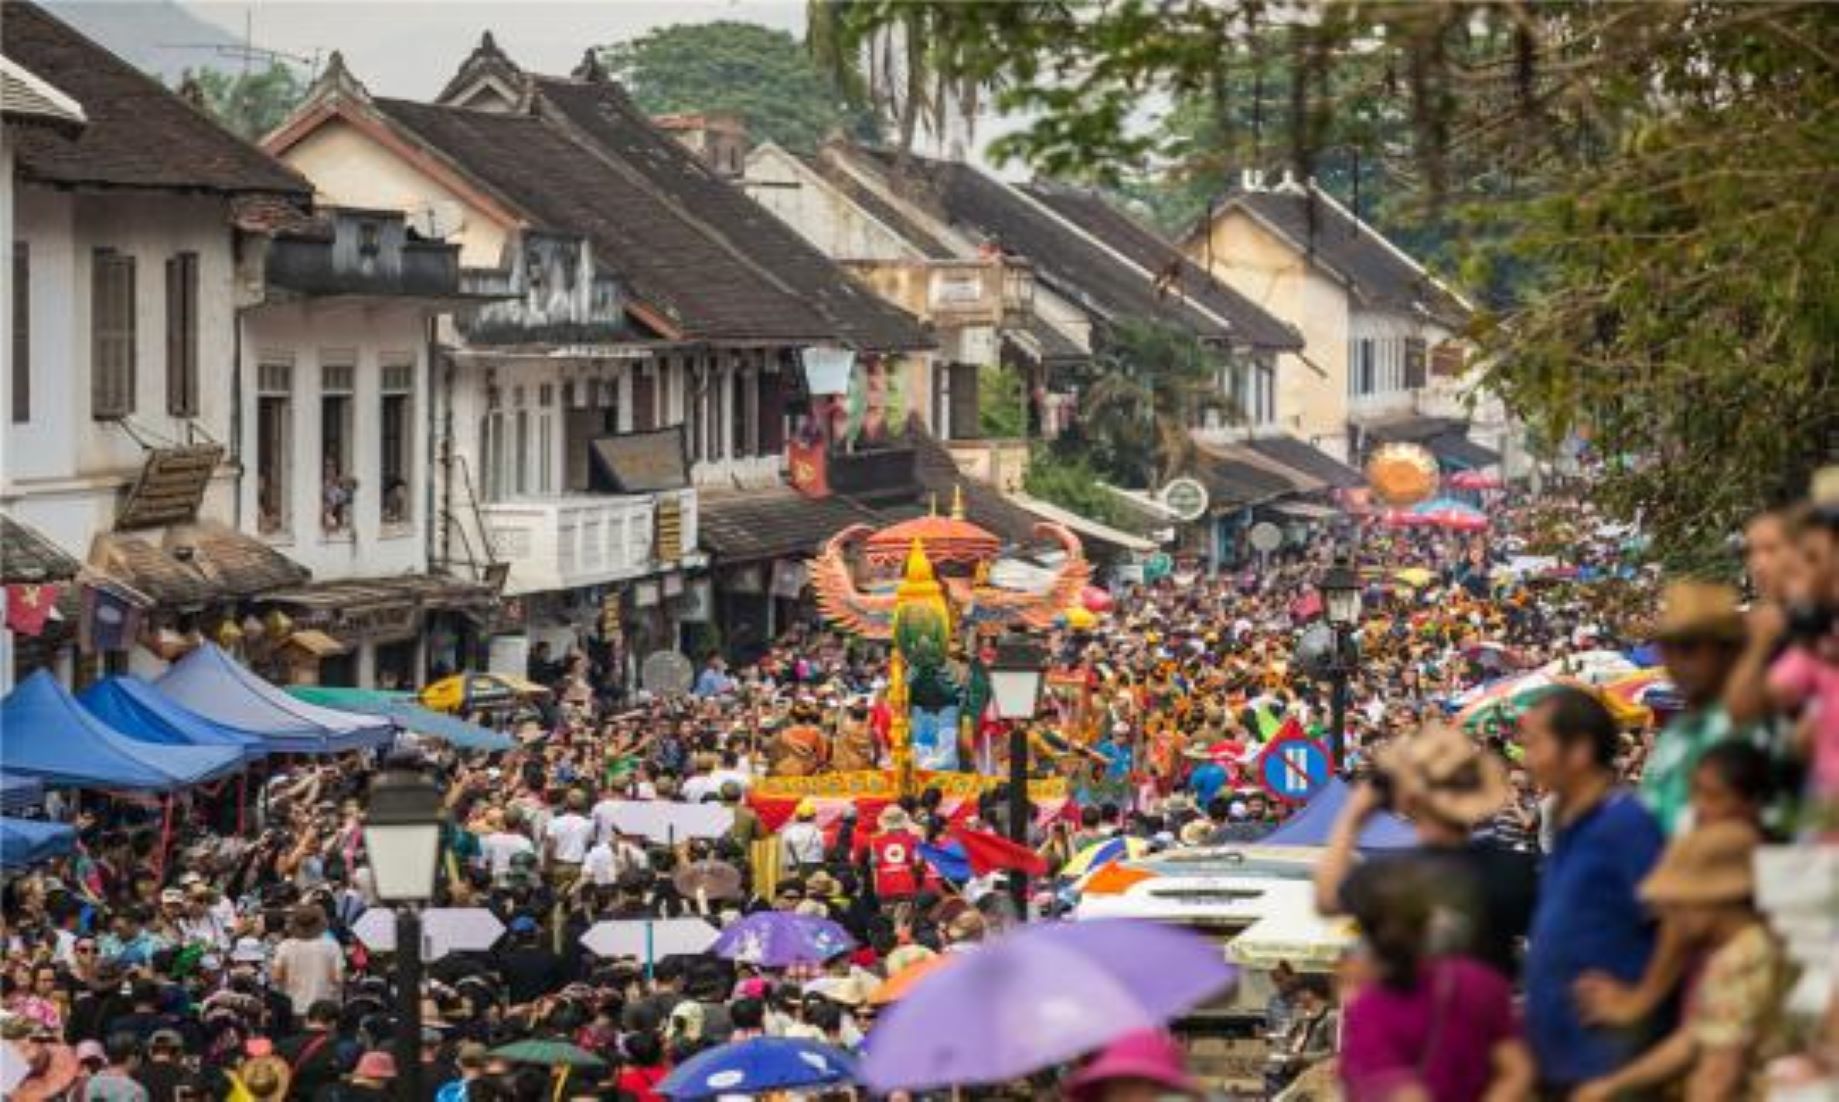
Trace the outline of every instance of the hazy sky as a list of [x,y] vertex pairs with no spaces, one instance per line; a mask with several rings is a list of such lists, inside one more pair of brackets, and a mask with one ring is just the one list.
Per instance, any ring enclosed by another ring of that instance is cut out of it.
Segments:
[[488,28],[501,46],[520,66],[541,72],[566,73],[578,63],[586,47],[634,37],[658,25],[727,19],[760,23],[803,35],[804,0],[422,0],[357,2],[353,0],[181,0],[184,9],[242,38],[247,20],[254,45],[311,58],[338,48],[352,71],[375,93],[410,98],[432,98]]

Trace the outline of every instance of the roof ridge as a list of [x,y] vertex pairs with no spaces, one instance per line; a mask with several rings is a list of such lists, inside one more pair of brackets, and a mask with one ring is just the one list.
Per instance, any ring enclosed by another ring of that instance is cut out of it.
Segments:
[[[654,185],[652,181],[583,130],[579,124],[567,118],[565,109],[551,102],[554,112],[564,117],[557,119],[541,114],[530,116],[548,125],[564,138],[616,171],[657,200],[736,260],[766,280],[773,287],[816,314],[818,320],[835,327],[837,322],[805,301],[798,291],[744,252],[724,233],[690,211],[678,197]],[[538,88],[531,109],[538,112],[550,98],[542,89],[544,83],[562,83],[597,95],[619,87],[617,81],[589,84],[532,74]],[[685,152],[686,157],[698,170],[708,172],[707,166]],[[630,101],[620,90],[617,100],[623,112]],[[650,126],[649,121],[641,119],[643,125]]]

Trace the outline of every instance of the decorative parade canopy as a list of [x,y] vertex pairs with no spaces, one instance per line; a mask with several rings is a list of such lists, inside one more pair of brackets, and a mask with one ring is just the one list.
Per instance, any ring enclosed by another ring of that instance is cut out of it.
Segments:
[[932,515],[901,522],[877,531],[865,541],[865,557],[876,566],[897,568],[904,563],[915,538],[920,541],[928,558],[936,565],[953,564],[974,565],[994,560],[1001,550],[1002,542],[997,536],[959,516],[940,516]]
[[1439,486],[1439,469],[1435,456],[1421,445],[1409,443],[1387,443],[1376,448],[1367,462],[1366,472],[1373,495],[1385,504],[1398,508],[1408,507],[1431,498]]

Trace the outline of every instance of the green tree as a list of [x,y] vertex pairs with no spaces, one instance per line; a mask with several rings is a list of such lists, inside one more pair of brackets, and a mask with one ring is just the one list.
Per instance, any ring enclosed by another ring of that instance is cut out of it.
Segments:
[[1024,489],[1032,496],[1051,502],[1085,517],[1126,530],[1131,528],[1133,520],[1112,494],[1101,486],[1105,475],[1085,457],[1038,444],[1031,452],[1028,470],[1024,479]]
[[[1592,3],[1316,3],[1305,21],[1260,0],[1118,0],[1036,12],[1038,26],[996,43],[971,44],[1004,84],[997,103],[1028,121],[993,147],[1049,175],[1119,179],[1157,168],[1168,136],[1143,124],[1143,104],[1211,96],[1224,123],[1244,114],[1231,105],[1273,34],[1284,43],[1286,158],[1302,176],[1319,174],[1350,108],[1341,75],[1354,68],[1382,126],[1358,144],[1428,209],[1447,211],[1463,225],[1459,254],[1467,286],[1488,286],[1516,265],[1519,291],[1477,322],[1492,383],[1550,444],[1585,436],[1608,463],[1597,490],[1605,503],[1649,527],[1656,551],[1678,563],[1703,562],[1747,511],[1802,491],[1810,467],[1835,457],[1839,430],[1839,24],[1839,7],[1808,0]],[[859,37],[878,30],[870,4],[850,26]],[[1210,149],[1231,151],[1222,129],[1198,137]],[[963,14],[937,26],[948,33],[972,20]],[[950,7],[1001,8],[991,0]]]
[[1071,445],[1090,456],[1091,462],[1121,484],[1159,486],[1181,470],[1193,452],[1191,430],[1203,424],[1206,413],[1227,407],[1221,377],[1228,364],[1221,354],[1180,328],[1153,322],[1135,321],[1117,325],[1108,335],[1094,362],[1092,380],[1082,391],[1079,433]]
[[979,419],[982,436],[995,439],[1017,439],[1028,436],[1028,410],[1022,374],[1016,370],[1003,366],[986,366],[979,369]]
[[227,128],[251,141],[257,141],[280,125],[305,96],[308,86],[287,64],[275,61],[266,69],[233,74],[216,68],[187,69],[181,79],[181,87],[197,96],[205,109]]
[[740,115],[755,140],[770,140],[796,152],[813,152],[829,133],[839,130],[858,138],[873,138],[873,115],[851,103],[847,93],[817,66],[795,37],[785,32],[751,23],[722,21],[710,23],[673,25],[655,29],[638,38],[605,48],[602,57],[610,72],[621,80],[640,106],[652,114],[679,112],[730,112]]

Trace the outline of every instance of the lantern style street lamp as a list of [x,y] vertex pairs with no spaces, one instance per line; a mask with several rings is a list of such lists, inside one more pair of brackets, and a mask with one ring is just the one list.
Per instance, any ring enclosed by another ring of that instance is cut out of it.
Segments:
[[1339,556],[1318,583],[1325,619],[1332,631],[1332,657],[1328,670],[1331,680],[1331,725],[1328,748],[1334,769],[1341,769],[1344,763],[1348,699],[1348,682],[1351,671],[1349,659],[1349,637],[1362,616],[1362,588],[1359,576],[1346,556]]
[[[1049,656],[1046,646],[1018,632],[1010,632],[997,642],[989,672],[994,707],[998,717],[1008,723],[1010,736],[1009,831],[1011,840],[1024,847],[1029,844],[1028,755],[1028,724],[1035,717]],[[1019,920],[1027,921],[1027,877],[1018,870],[1008,870]]]
[[418,908],[434,899],[439,865],[442,810],[441,792],[429,776],[413,769],[387,768],[371,782],[363,836],[378,898],[394,907],[396,920],[396,1057],[401,1098],[421,1099],[421,1032],[422,929]]

